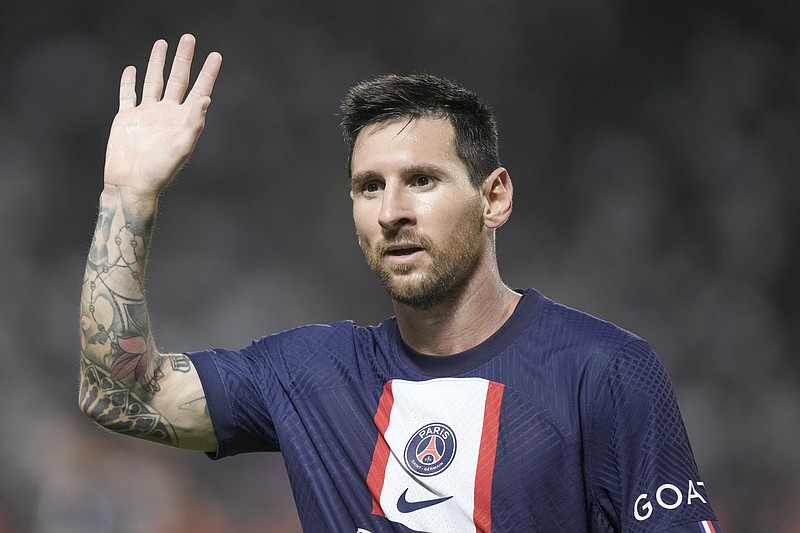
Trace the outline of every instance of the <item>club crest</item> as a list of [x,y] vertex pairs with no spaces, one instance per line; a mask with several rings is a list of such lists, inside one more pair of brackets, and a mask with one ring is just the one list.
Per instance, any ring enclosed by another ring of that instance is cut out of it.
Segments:
[[409,440],[406,446],[404,456],[406,466],[415,474],[421,476],[433,476],[443,472],[451,463],[456,453],[456,436],[449,426],[439,423],[431,423],[417,430]]

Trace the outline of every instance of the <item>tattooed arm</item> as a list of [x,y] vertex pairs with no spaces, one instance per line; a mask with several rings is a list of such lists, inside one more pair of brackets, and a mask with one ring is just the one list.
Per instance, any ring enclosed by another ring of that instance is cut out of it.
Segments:
[[101,426],[120,433],[184,448],[214,451],[216,443],[199,377],[187,356],[159,354],[154,342],[145,299],[145,264],[159,196],[191,154],[202,130],[211,94],[221,63],[221,56],[215,52],[209,55],[192,89],[186,94],[194,48],[194,38],[186,34],[180,41],[166,89],[163,80],[167,44],[163,41],[155,42],[144,80],[141,104],[136,103],[134,67],[125,68],[120,85],[120,108],[112,126],[108,144],[99,216],[87,261],[81,297],[80,327],[81,348],[79,404],[83,412]]

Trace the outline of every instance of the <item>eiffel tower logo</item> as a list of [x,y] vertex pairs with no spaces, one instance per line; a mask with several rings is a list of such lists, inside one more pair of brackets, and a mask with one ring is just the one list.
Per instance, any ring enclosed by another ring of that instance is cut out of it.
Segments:
[[433,435],[428,438],[426,446],[422,450],[417,453],[417,460],[423,464],[432,464],[441,461],[442,455],[438,450],[437,444],[440,437]]

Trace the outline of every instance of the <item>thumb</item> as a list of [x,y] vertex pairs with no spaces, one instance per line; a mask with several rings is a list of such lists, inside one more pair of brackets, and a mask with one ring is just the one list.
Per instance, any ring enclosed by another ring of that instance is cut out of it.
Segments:
[[207,113],[207,111],[211,103],[211,98],[208,96],[204,96],[198,98],[192,105],[191,115],[196,118],[204,119]]
[[200,131],[204,128],[207,111],[211,103],[211,97],[205,96],[197,99],[192,105],[190,116],[190,121],[196,124]]
[[211,98],[208,96],[203,96],[199,101],[199,102],[195,104],[200,106],[200,108],[202,116],[205,116],[209,107],[211,103]]

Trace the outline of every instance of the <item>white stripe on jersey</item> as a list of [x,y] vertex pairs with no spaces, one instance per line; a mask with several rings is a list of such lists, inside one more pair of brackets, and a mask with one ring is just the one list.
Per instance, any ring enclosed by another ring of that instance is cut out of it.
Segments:
[[[381,511],[388,519],[414,529],[434,533],[476,531],[475,516],[476,482],[488,396],[498,400],[490,403],[489,415],[496,427],[499,408],[499,397],[489,394],[491,382],[478,378],[443,378],[420,382],[393,380],[387,388],[393,398],[384,437],[390,451],[386,465],[379,499]],[[484,438],[484,462],[490,461],[493,466],[496,439],[488,444]],[[491,487],[479,487],[479,494],[489,494],[489,505]],[[434,465],[427,471],[426,463]],[[491,472],[487,480],[491,484]]]

